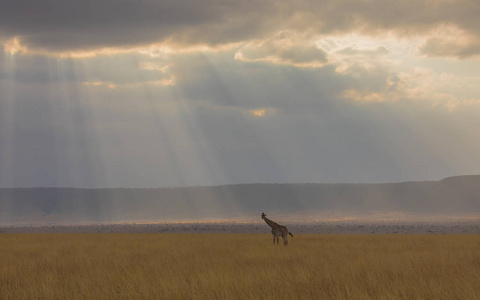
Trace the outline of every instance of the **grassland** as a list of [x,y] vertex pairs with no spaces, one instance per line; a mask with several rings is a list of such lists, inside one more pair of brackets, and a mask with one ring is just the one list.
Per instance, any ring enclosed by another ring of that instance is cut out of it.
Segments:
[[480,236],[476,235],[295,235],[288,247],[271,245],[271,235],[263,234],[2,234],[0,238],[0,299],[287,299],[480,299]]

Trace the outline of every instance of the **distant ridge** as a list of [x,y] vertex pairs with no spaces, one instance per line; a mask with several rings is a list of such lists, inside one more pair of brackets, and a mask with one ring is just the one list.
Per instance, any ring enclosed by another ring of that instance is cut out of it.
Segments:
[[428,181],[374,184],[254,184],[227,185],[210,187],[152,188],[139,189],[135,188],[90,189],[68,188],[0,188],[0,225],[24,225],[97,223],[120,222],[170,222],[190,220],[257,220],[256,216],[263,211],[299,220],[324,218],[335,212],[336,216],[344,214],[373,217],[377,214],[430,215],[450,216],[480,214],[480,175],[450,177],[439,181]]

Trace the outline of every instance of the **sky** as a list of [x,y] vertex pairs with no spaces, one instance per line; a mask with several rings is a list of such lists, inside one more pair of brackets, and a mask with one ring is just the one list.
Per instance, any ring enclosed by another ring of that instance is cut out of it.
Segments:
[[480,174],[480,3],[476,0],[310,0],[288,1],[250,0],[161,1],[145,0],[52,0],[44,1],[0,0],[0,187],[73,187],[94,188],[117,187],[161,187],[259,183],[367,183],[438,180],[451,175]]

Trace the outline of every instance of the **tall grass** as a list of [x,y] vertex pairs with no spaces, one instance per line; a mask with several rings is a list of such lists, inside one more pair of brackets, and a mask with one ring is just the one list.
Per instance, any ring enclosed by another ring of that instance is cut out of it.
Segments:
[[474,235],[295,235],[288,246],[272,246],[271,235],[245,234],[0,234],[0,299],[250,299],[399,299],[480,299],[480,236]]

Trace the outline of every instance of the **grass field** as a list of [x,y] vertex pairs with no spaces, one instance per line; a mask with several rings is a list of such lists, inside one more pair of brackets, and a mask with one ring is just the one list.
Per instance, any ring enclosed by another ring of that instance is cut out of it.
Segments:
[[476,235],[295,235],[288,246],[272,246],[271,235],[265,234],[2,234],[0,238],[0,299],[263,299],[480,299],[480,236]]

